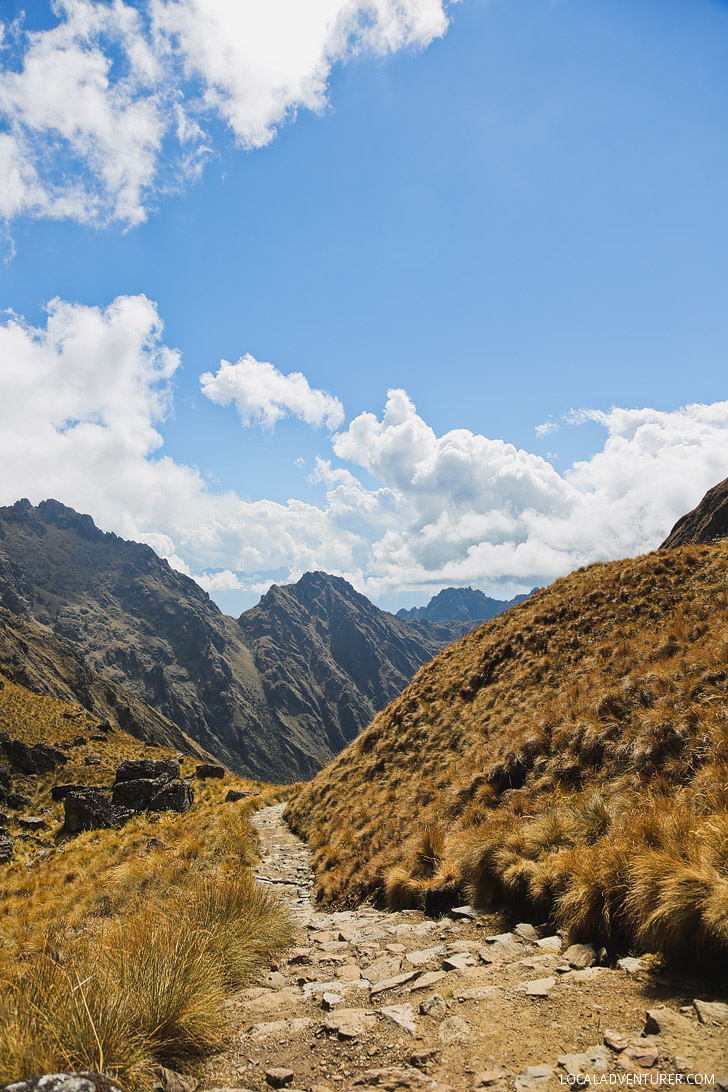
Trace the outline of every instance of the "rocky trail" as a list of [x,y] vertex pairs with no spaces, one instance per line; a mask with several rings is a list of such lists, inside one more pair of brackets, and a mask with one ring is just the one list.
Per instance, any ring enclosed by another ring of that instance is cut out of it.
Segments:
[[625,958],[615,966],[599,965],[599,955],[589,945],[566,946],[562,938],[523,922],[507,928],[502,919],[462,908],[439,920],[428,919],[419,911],[383,912],[371,907],[328,913],[315,909],[315,883],[308,850],[282,822],[283,804],[261,810],[254,818],[265,852],[256,877],[288,902],[299,926],[295,947],[256,984],[229,1002],[229,1033],[225,1051],[207,1062],[201,1089],[262,1090],[279,1087],[308,1092],[421,1090],[466,1092],[489,1088],[496,1092],[547,1092],[587,1078],[600,1085],[640,1084],[703,1085],[728,1091],[728,998],[725,984],[671,975],[651,959]]

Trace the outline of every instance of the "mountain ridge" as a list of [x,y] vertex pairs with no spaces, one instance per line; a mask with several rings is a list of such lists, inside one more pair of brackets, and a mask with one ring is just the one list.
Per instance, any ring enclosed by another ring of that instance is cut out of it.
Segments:
[[538,589],[534,588],[531,592],[518,595],[507,601],[498,600],[487,596],[480,590],[469,587],[446,587],[432,597],[426,605],[408,609],[402,608],[396,612],[396,616],[408,620],[427,620],[439,622],[456,621],[477,623],[491,620],[499,614],[524,601]]
[[462,624],[409,623],[378,609],[341,578],[309,573],[296,584],[271,588],[258,605],[236,619],[223,614],[200,586],[157,556],[151,548],[98,529],[90,518],[52,499],[35,506],[24,500],[0,510],[0,605],[68,643],[95,672],[131,691],[235,772],[278,783],[311,776],[368,723],[372,716],[407,685],[416,669],[463,632]]

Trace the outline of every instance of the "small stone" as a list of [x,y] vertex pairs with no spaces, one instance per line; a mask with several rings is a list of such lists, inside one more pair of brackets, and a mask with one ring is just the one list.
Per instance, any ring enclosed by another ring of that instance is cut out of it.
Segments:
[[593,966],[578,970],[569,970],[564,977],[571,983],[577,983],[590,982],[610,973],[607,967]]
[[442,1021],[438,1030],[438,1034],[441,1041],[444,1045],[449,1045],[466,1042],[470,1039],[471,1031],[469,1024],[458,1016],[451,1016]]
[[485,947],[478,948],[478,954],[480,958],[484,963],[489,964],[511,960],[517,958],[523,954],[523,946],[514,940],[511,934],[505,934],[503,939],[496,940],[495,943],[490,943]]
[[419,1006],[419,1012],[424,1015],[440,1019],[446,1016],[447,1008],[444,998],[439,994],[435,993],[430,997],[422,1001]]
[[84,764],[88,766],[93,766],[101,764],[101,756],[95,752],[91,752],[84,757]]
[[330,1011],[343,1002],[343,997],[336,993],[327,991],[323,993],[321,1000],[321,1007],[326,1011]]
[[416,1031],[415,1013],[411,1005],[407,1004],[402,1004],[383,1007],[380,1011],[381,1015],[392,1022],[397,1026],[408,1034],[414,1036]]
[[272,1088],[282,1088],[292,1083],[294,1075],[293,1071],[285,1068],[272,1068],[266,1071],[265,1076],[266,1081]]
[[337,1035],[339,1039],[346,1040],[355,1039],[374,1028],[376,1021],[375,1015],[371,1010],[361,1009],[341,1009],[329,1016],[323,1023],[324,1030]]
[[628,957],[630,956],[621,958],[617,962],[617,968],[624,971],[629,974],[637,973],[645,969],[645,965],[643,961],[636,957]]
[[278,971],[273,971],[267,976],[266,984],[274,990],[282,989],[286,987],[287,981],[284,975]]
[[621,1063],[625,1057],[640,1068],[645,1069],[654,1067],[659,1062],[659,1050],[653,1045],[642,1045],[637,1044],[630,1046],[620,1053],[619,1058]]
[[574,969],[581,970],[593,966],[596,962],[596,952],[594,948],[591,944],[574,944],[567,948],[563,955],[564,960]]
[[692,1002],[701,1024],[728,1025],[728,1005],[720,1002],[709,1002],[696,999]]
[[446,973],[442,971],[437,971],[433,972],[428,972],[424,974],[413,983],[410,988],[410,992],[413,992],[430,988],[443,980],[447,977]]
[[541,1089],[548,1087],[548,1082],[554,1077],[555,1072],[552,1067],[545,1065],[527,1066],[524,1071],[515,1077],[515,1086],[516,1092],[540,1092]]
[[307,964],[312,963],[310,949],[306,948],[293,948],[287,956],[287,961],[290,965]]
[[360,980],[362,976],[360,968],[354,964],[345,964],[338,967],[335,972],[337,977],[343,981],[354,982]]
[[422,966],[436,959],[443,952],[443,945],[439,945],[434,947],[410,952],[406,954],[405,958],[407,962],[414,966]]
[[488,1087],[502,1080],[507,1076],[504,1070],[497,1069],[480,1072],[473,1078],[472,1088],[476,1089]]
[[45,820],[43,817],[35,816],[28,816],[26,817],[19,817],[17,820],[17,824],[22,828],[33,831],[41,829],[45,827]]
[[692,1021],[671,1009],[664,1007],[648,1010],[646,1014],[646,1021],[644,1030],[645,1034],[651,1034],[658,1035],[663,1034],[693,1032],[694,1028]]
[[455,907],[449,910],[449,915],[456,919],[462,919],[475,920],[479,915],[479,911],[470,905],[462,905],[464,906]]
[[392,978],[381,981],[372,986],[371,995],[374,996],[382,992],[396,988],[409,982],[419,976],[420,971],[412,971],[414,972],[403,973]]
[[199,1082],[195,1077],[188,1075],[184,1075],[160,1065],[156,1071],[165,1092],[194,1092],[198,1086]]
[[608,1050],[600,1044],[583,1052],[562,1055],[558,1057],[558,1065],[565,1069],[568,1075],[576,1076],[594,1071],[603,1071],[607,1069],[611,1061],[611,1057]]
[[560,937],[556,935],[553,935],[537,940],[536,945],[543,950],[548,952],[559,953],[562,947],[562,942]]
[[439,1051],[432,1048],[423,1048],[413,1052],[410,1057],[410,1064],[421,1068],[429,1064],[437,1058]]
[[514,934],[524,940],[536,943],[539,938],[539,934],[533,925],[529,923],[520,923],[513,930]]
[[500,994],[498,988],[494,986],[486,986],[484,987],[475,987],[457,991],[454,996],[458,1002],[475,1001],[490,999],[497,997]]
[[620,1053],[628,1048],[631,1042],[630,1038],[618,1032],[606,1029],[604,1033],[604,1044],[614,1051]]
[[476,965],[476,961],[472,954],[468,952],[462,952],[447,957],[442,964],[443,970],[447,972],[454,971],[461,971]]
[[525,986],[525,990],[528,996],[537,997],[546,997],[556,984],[556,979],[552,977],[547,977],[527,982]]

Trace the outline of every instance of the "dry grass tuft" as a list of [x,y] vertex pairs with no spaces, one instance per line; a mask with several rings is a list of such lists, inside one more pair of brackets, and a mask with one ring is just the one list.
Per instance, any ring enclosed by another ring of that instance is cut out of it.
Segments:
[[[281,790],[227,775],[224,780],[194,781],[195,804],[189,813],[141,814],[119,829],[86,832],[64,844],[53,839],[62,819],[62,806],[51,801],[50,788],[57,781],[107,785],[122,758],[148,757],[151,750],[117,729],[107,743],[91,742],[104,756],[100,766],[83,765],[84,747],[69,749],[70,763],[56,774],[14,779],[31,799],[31,810],[36,814],[46,807],[47,827],[39,842],[17,843],[13,861],[0,867],[0,1086],[35,1073],[73,1069],[100,1069],[120,1077],[131,1092],[149,1092],[156,1060],[185,1067],[220,1044],[225,998],[255,976],[262,965],[290,942],[293,927],[282,904],[255,884],[250,867],[257,858],[257,836],[249,816],[258,806],[281,798]],[[0,694],[0,710],[12,736],[32,743],[39,737],[56,744],[86,727],[83,713],[51,698],[40,698],[9,682]],[[232,805],[223,798],[229,788],[258,789],[261,794]],[[171,757],[172,751],[155,747],[154,757]],[[150,849],[150,837],[163,844]],[[72,728],[63,713],[73,713]]]

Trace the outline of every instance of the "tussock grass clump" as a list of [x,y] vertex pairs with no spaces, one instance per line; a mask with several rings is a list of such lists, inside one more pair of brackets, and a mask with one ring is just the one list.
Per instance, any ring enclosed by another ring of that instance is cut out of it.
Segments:
[[[249,818],[256,808],[281,797],[281,789],[227,775],[224,780],[195,781],[195,803],[188,813],[141,814],[119,829],[90,831],[57,845],[52,834],[61,824],[62,806],[51,802],[50,789],[53,781],[84,779],[107,785],[118,761],[150,754],[141,743],[116,730],[104,752],[104,764],[89,769],[74,754],[62,773],[24,778],[22,787],[36,808],[49,808],[45,856],[31,843],[26,854],[17,848],[13,861],[0,867],[0,1086],[37,1073],[79,1069],[103,1070],[118,1077],[131,1092],[150,1092],[155,1062],[186,1068],[221,1043],[225,998],[254,978],[263,964],[291,942],[292,924],[282,903],[255,883],[250,866],[258,859],[257,834]],[[57,743],[68,733],[67,706],[50,698],[39,698],[8,681],[0,699],[11,713],[12,735],[32,743],[45,722],[45,739]],[[223,799],[229,788],[258,789],[260,794],[235,805]],[[156,747],[154,754],[171,758],[172,752]]]
[[[372,897],[393,906],[427,905],[428,893],[443,883],[481,904],[503,903],[550,918],[576,938],[597,940],[613,947],[637,945],[670,954],[728,952],[728,541],[709,546],[695,545],[577,571],[473,632],[424,667],[407,690],[374,720],[370,728],[292,799],[286,816],[313,849],[323,899],[342,904]],[[366,785],[367,812],[358,803]]]

